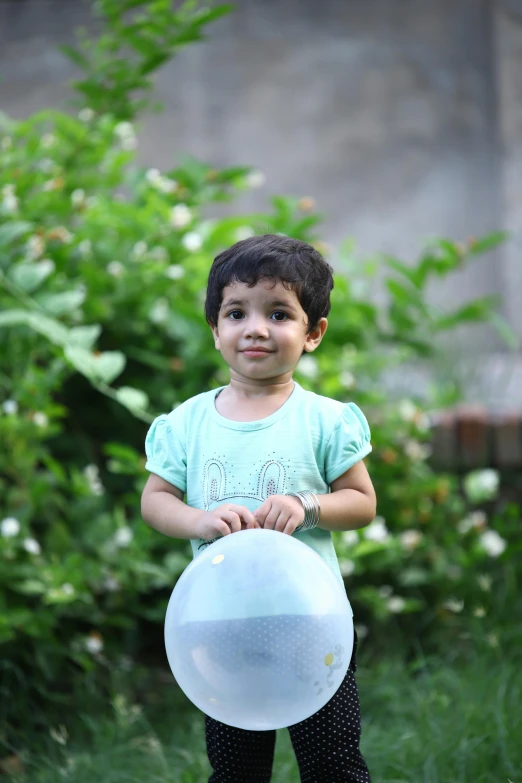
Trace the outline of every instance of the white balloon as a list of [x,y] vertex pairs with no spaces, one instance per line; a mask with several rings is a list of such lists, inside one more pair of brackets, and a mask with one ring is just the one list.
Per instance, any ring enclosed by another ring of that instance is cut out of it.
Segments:
[[209,545],[186,569],[179,579],[170,598],[165,621],[165,643],[168,660],[176,681],[189,699],[205,714],[227,725],[250,730],[280,729],[302,721],[314,714],[328,702],[340,686],[347,672],[353,648],[353,628],[352,611],[343,585],[322,558],[308,546],[294,537],[272,530],[254,529],[230,534]]

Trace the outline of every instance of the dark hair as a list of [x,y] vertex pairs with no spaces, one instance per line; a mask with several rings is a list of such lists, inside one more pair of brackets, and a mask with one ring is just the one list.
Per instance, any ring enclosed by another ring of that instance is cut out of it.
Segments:
[[326,317],[330,310],[330,293],[334,285],[331,267],[316,249],[307,243],[290,237],[268,234],[241,240],[219,254],[214,260],[209,274],[205,304],[205,318],[211,326],[217,325],[219,312],[222,302],[224,287],[238,281],[253,287],[261,279],[271,279],[280,281],[287,289],[294,291],[308,319],[308,333],[314,328],[322,317]]

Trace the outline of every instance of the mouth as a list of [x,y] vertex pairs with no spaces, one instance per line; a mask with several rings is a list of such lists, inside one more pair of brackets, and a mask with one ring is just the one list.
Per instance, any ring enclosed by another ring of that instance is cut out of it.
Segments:
[[244,355],[251,357],[261,356],[265,356],[273,352],[263,348],[254,347],[247,349],[243,350]]

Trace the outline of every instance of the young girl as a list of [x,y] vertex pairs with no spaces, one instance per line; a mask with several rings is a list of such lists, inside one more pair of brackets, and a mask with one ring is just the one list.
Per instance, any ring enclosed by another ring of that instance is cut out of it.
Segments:
[[[242,240],[216,257],[209,273],[205,312],[216,345],[230,369],[230,384],[195,396],[167,415],[160,416],[152,423],[146,441],[148,480],[142,496],[142,516],[149,525],[167,535],[191,540],[194,558],[216,538],[250,528],[268,528],[297,537],[323,557],[338,578],[342,579],[330,532],[359,528],[371,523],[376,511],[375,493],[363,459],[371,450],[368,423],[355,403],[342,403],[304,390],[292,377],[301,355],[315,351],[325,334],[333,284],[332,269],[310,244],[286,237],[266,235]],[[341,687],[324,707],[306,721],[288,727],[303,783],[367,783],[371,779],[359,748],[360,734],[359,700],[354,675],[356,667],[356,642],[350,666]],[[212,783],[270,783],[276,731],[249,731],[231,727],[206,716],[206,736]]]

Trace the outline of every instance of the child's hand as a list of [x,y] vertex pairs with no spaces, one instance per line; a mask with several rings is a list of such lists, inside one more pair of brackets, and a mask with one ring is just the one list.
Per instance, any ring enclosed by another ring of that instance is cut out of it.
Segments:
[[220,535],[224,536],[245,529],[251,529],[260,527],[250,510],[243,506],[236,504],[232,504],[226,503],[210,511],[203,511],[197,521],[196,526],[196,537],[201,539],[208,540],[214,539]]
[[305,513],[304,508],[299,498],[293,496],[283,495],[273,495],[268,497],[258,509],[254,512],[253,517],[258,524],[265,529],[271,529],[291,535],[295,530],[304,520]]

